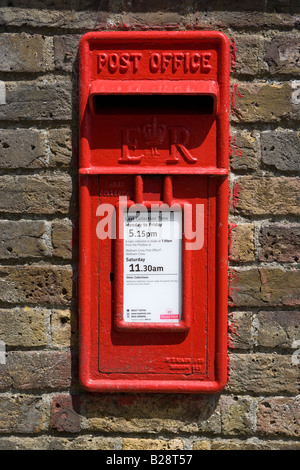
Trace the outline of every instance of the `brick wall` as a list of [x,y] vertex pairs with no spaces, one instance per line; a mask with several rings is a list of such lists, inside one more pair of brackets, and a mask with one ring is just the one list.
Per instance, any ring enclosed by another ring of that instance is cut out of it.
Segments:
[[[300,254],[299,191],[300,50],[299,37],[300,13],[297,0],[207,1],[99,1],[2,0],[0,8],[0,210],[1,214],[0,275],[0,337],[2,348],[0,370],[0,449],[7,449],[296,449],[300,449],[299,381],[300,343],[299,322],[300,284],[299,260]],[[77,53],[78,41],[83,32],[94,30],[162,29],[177,30],[220,30],[229,36],[232,46],[231,106],[231,163],[229,327],[229,382],[224,392],[217,396],[177,395],[101,395],[85,393],[79,386],[77,376],[77,241],[78,215],[77,196],[78,146],[77,101]]]

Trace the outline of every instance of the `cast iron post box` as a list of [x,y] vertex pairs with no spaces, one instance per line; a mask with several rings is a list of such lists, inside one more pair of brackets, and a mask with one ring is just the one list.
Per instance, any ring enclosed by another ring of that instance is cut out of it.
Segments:
[[88,390],[99,392],[168,392],[205,393],[221,391],[227,380],[227,290],[229,107],[229,43],[227,37],[218,32],[90,32],[83,36],[80,45],[80,255],[79,273],[80,381]]

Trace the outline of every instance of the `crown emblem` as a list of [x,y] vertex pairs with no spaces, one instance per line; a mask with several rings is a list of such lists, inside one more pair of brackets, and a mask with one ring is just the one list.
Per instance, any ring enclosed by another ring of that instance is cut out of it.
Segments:
[[155,156],[159,154],[157,147],[163,143],[166,133],[166,127],[164,124],[158,123],[156,117],[153,117],[150,123],[147,124],[142,127],[142,132],[144,140],[147,145],[151,147],[151,155]]

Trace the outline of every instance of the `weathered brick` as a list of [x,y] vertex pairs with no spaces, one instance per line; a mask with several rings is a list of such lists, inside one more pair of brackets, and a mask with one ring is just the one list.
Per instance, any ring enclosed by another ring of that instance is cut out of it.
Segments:
[[291,356],[261,353],[249,354],[231,354],[230,359],[230,366],[229,381],[227,387],[228,393],[244,393],[262,395],[262,394],[269,395],[284,394],[297,395],[298,391],[298,384],[300,376],[300,372],[299,367],[295,367],[292,363]]
[[46,405],[43,401],[42,397],[38,396],[22,395],[14,395],[10,396],[4,395],[0,395],[0,432],[9,434],[14,433],[37,433],[43,431],[46,426],[47,414]]
[[105,450],[112,450],[121,448],[119,442],[121,438],[115,437],[107,437],[88,435],[82,434],[77,437],[71,438],[54,437],[48,438],[49,444],[48,442],[47,449],[50,450],[83,450],[81,451],[92,450],[98,451]]
[[5,72],[41,72],[53,68],[52,49],[52,39],[38,34],[29,34],[21,32],[21,33],[1,33],[0,52],[0,71]]
[[220,402],[222,426],[222,435],[237,435],[241,436],[243,435],[252,434],[255,428],[256,420],[256,402],[253,398],[247,397],[242,397],[222,396]]
[[257,317],[258,321],[256,337],[257,337],[257,344],[262,347],[287,349],[292,348],[294,342],[298,341],[299,337],[298,329],[300,322],[300,311],[260,311]]
[[177,10],[176,12],[170,5],[170,8],[148,11],[148,13],[140,12],[138,11],[133,14],[125,12],[121,15],[116,15],[108,17],[108,25],[113,28],[128,29],[148,29],[167,30],[171,30],[178,29],[180,24],[181,18]]
[[284,33],[284,34],[277,35],[270,40],[265,40],[265,54],[264,61],[268,64],[269,72],[275,74],[299,74],[300,70],[299,56],[300,54],[299,35],[293,34]]
[[217,404],[216,397],[197,397],[187,400],[183,397],[169,395],[125,396],[95,396],[88,395],[86,399],[85,413],[86,417],[85,429],[89,431],[114,432],[152,433],[167,432],[177,433],[182,432],[196,432],[201,431],[206,432],[217,433],[221,431],[220,417],[219,413],[215,410]]
[[277,1],[279,0],[268,0],[268,2],[266,6],[266,11],[271,12],[275,11],[278,12],[285,12],[296,13],[300,13],[299,8],[297,1],[292,0],[283,0],[279,2]]
[[256,130],[251,132],[242,130],[240,131],[234,130],[231,135],[230,150],[230,167],[234,170],[253,170],[257,169],[260,155],[259,134]]
[[77,324],[76,326],[75,315],[71,314],[70,310],[62,309],[53,309],[51,313],[51,326],[52,342],[53,346],[57,348],[68,347],[73,344],[76,338]]
[[0,309],[0,339],[5,342],[6,346],[15,347],[38,347],[47,345],[47,327],[46,323],[49,313],[44,309],[27,307],[21,308],[17,307],[12,309]]
[[10,436],[0,437],[0,450],[8,450],[12,451],[21,450],[43,450],[47,449],[49,438],[46,436],[42,436],[26,437],[23,435],[19,436]]
[[44,133],[36,129],[1,129],[0,134],[0,168],[38,168],[46,166],[47,160],[45,141]]
[[233,193],[233,206],[236,212],[248,215],[300,215],[300,210],[299,196],[300,188],[300,180],[295,177],[259,177],[241,176],[235,182]]
[[211,450],[211,448],[212,442],[207,439],[203,439],[196,441],[193,443],[192,450]]
[[62,35],[58,36],[54,36],[53,40],[54,44],[54,61],[56,69],[61,70],[68,72],[72,72],[76,58],[77,58],[79,41],[81,36],[77,35]]
[[266,165],[272,166],[281,171],[299,171],[300,169],[299,149],[300,145],[300,132],[289,130],[278,130],[274,131],[265,131],[261,133],[261,154],[262,162]]
[[254,228],[253,224],[239,224],[231,228],[230,233],[230,251],[229,255],[231,261],[240,262],[250,262],[254,260],[255,256],[254,233]]
[[300,106],[298,101],[294,99],[295,93],[292,82],[274,83],[240,83],[237,88],[234,97],[234,102],[232,106],[232,120],[246,122],[278,122],[284,119],[289,120],[296,120],[300,118]]
[[54,221],[52,224],[52,235],[53,255],[65,259],[72,259],[72,236],[73,232],[72,223],[70,220],[65,220],[63,221]]
[[246,440],[233,439],[219,440],[212,441],[210,450],[218,451],[231,450],[282,450],[300,450],[300,443],[295,441],[284,441],[274,440],[266,441],[260,440],[256,438],[251,438]]
[[257,419],[257,429],[260,436],[276,436],[299,437],[300,423],[300,401],[299,397],[288,398],[284,397],[280,397],[278,398],[272,398],[263,400],[260,404]]
[[285,270],[280,268],[253,267],[249,269],[243,270],[237,268],[230,272],[230,282],[229,297],[232,304],[239,307],[244,306],[295,306],[300,304],[300,271],[292,269]]
[[13,82],[6,82],[6,104],[0,104],[0,119],[5,120],[19,121],[38,120],[72,120],[72,102],[71,93],[72,87],[71,80],[67,77],[55,77],[55,79],[43,79]]
[[62,174],[14,175],[6,175],[0,176],[0,211],[14,213],[47,214],[61,213],[68,214],[72,190],[72,184],[71,177],[67,174]]
[[57,431],[62,432],[78,433],[81,429],[81,419],[80,415],[81,407],[81,397],[73,395],[58,395],[53,398],[51,404],[51,409],[50,426]]
[[258,252],[258,257],[261,261],[270,262],[276,261],[279,262],[298,262],[300,258],[300,224],[277,224],[267,224],[262,226],[259,233],[259,240],[260,246]]
[[0,450],[12,451],[21,450],[25,450],[29,449],[34,450],[40,450],[45,449],[47,437],[43,436],[42,438],[38,436],[33,437],[15,436],[11,437],[11,436],[0,437]]
[[100,436],[85,435],[70,437],[52,436],[44,434],[45,435],[34,435],[34,437],[29,437],[25,435],[19,436],[0,436],[0,450],[47,450],[51,451],[64,450],[112,450],[120,448],[120,443],[119,445],[120,438],[98,437]]
[[128,438],[124,438],[123,441],[122,450],[143,450],[141,451],[148,450],[178,450],[176,449],[183,450],[184,448],[184,442],[180,439],[172,439],[168,440],[158,439],[146,439]]
[[235,48],[236,60],[235,66],[232,72],[239,74],[251,75],[255,75],[259,73],[266,68],[263,59],[263,39],[261,36],[253,34],[246,34],[244,35],[234,35]]
[[65,167],[69,167],[72,163],[72,151],[73,153],[72,144],[72,134],[70,128],[60,128],[58,129],[50,129],[47,133],[47,140],[49,148],[49,161],[48,166]]
[[72,159],[72,150],[71,133],[70,129],[64,128],[60,129],[40,130],[32,128],[28,129],[22,129],[0,129],[0,168],[7,168],[11,169],[22,168],[39,168],[68,167]]
[[[43,2],[43,9],[40,8],[40,3],[30,4],[30,8],[26,9],[23,5],[16,5],[12,8],[6,5],[9,0],[5,0],[6,4],[0,10],[0,25],[4,26],[49,27],[82,31],[88,30],[107,29],[150,28],[167,25],[170,21],[174,22],[174,17],[167,16],[167,12],[174,12],[174,5],[176,5],[177,11],[181,16],[182,23],[186,25],[186,29],[197,28],[201,29],[254,28],[270,28],[297,27],[297,21],[299,17],[295,14],[295,6],[282,8],[281,2],[276,1],[275,8],[263,5],[263,15],[261,9],[261,2],[245,2],[245,6],[240,4],[238,9],[232,8],[232,3],[222,1],[222,6],[218,5],[218,10],[213,10],[211,2],[203,2],[199,3],[185,2],[174,4],[174,2],[157,2],[149,4],[144,4],[140,2],[116,2],[102,1],[100,5],[93,0],[78,3],[70,2],[56,2],[54,7],[50,1]],[[166,15],[166,18],[159,19],[155,22],[151,17],[156,11],[158,16],[162,17]]]
[[74,29],[85,32],[87,30],[95,30],[99,26],[105,27],[108,13],[109,0],[102,1],[100,6],[93,0],[87,0],[76,3],[68,1],[56,1],[54,6],[53,1],[44,1],[42,9],[40,1],[30,2],[30,8],[25,8],[22,2],[13,6],[14,8],[7,4],[9,0],[5,0],[6,5],[2,7],[3,2],[1,3],[0,16],[0,25],[4,26],[33,27],[50,27],[62,29]]
[[68,304],[72,298],[72,271],[70,267],[38,266],[22,266],[2,266],[0,269],[0,301],[8,303],[20,303],[24,304],[31,303],[37,304],[62,305]]
[[0,220],[0,233],[2,234],[0,244],[0,259],[15,259],[31,257],[34,258],[40,258],[50,254],[49,244],[50,240],[47,234],[47,224],[43,221],[38,221],[22,220],[18,221],[4,220]]
[[235,349],[243,349],[241,350],[249,349],[253,346],[252,333],[252,312],[229,312],[228,325],[229,330],[228,334],[229,344],[230,348]]
[[141,12],[160,12],[163,6],[162,15],[165,11],[172,12],[176,12],[180,11],[182,13],[189,11],[192,7],[188,8],[183,4],[176,4],[171,0],[164,0],[163,3],[159,0],[152,0],[151,5],[139,5],[138,3],[126,0],[121,2],[115,2],[112,10],[115,12],[119,12],[126,11],[134,13]]
[[293,26],[297,27],[297,21],[299,18],[295,13],[294,8],[291,11],[277,12],[278,4],[278,0],[276,0],[276,8],[266,11],[264,6],[263,15],[261,11],[262,5],[260,0],[257,2],[245,2],[239,5],[239,9],[233,8],[232,3],[222,1],[222,6],[217,11],[213,8],[211,3],[207,2],[199,2],[195,4],[195,15],[191,14],[191,6],[187,4],[189,11],[187,15],[182,17],[182,21],[186,29],[226,30],[230,29],[245,30],[250,30],[269,27],[269,28],[288,27],[292,28]]
[[12,351],[7,354],[6,365],[0,365],[1,368],[0,389],[10,389],[23,391],[28,390],[66,389],[70,386],[71,378],[71,364],[70,353],[66,352],[51,351]]
[[285,24],[289,18],[295,22],[298,17],[296,13],[299,13],[296,2],[288,0],[283,0],[279,2],[276,0],[268,0],[268,2],[263,4],[260,0],[251,1],[247,0],[239,4],[238,8],[229,0],[222,0],[218,5],[218,9],[207,0],[196,3],[195,8],[199,13],[199,17],[205,20],[211,19],[215,21],[223,19],[224,23],[220,23],[239,29],[247,29],[273,27]]

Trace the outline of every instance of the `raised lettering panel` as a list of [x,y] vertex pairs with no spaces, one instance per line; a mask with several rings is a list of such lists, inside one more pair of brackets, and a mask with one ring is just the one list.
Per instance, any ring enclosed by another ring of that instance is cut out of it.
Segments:
[[92,71],[95,79],[140,79],[149,78],[149,74],[155,79],[202,79],[216,80],[217,76],[217,54],[216,50],[197,48],[193,47],[188,50],[174,50],[170,51],[160,50],[147,50],[141,52],[137,50],[120,50],[116,49],[112,50],[94,51],[92,55],[92,62],[93,66]]
[[205,120],[197,115],[179,115],[173,116],[161,114],[153,115],[136,115],[127,113],[123,115],[95,116],[96,124],[99,123],[99,132],[91,137],[91,145],[90,149],[94,166],[102,166],[107,164],[124,166],[129,163],[131,167],[140,167],[151,166],[160,167],[164,166],[170,168],[178,166],[191,167],[215,166],[217,158],[217,148],[216,141],[217,127],[215,118],[207,115]]

